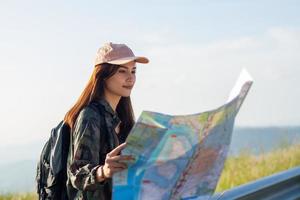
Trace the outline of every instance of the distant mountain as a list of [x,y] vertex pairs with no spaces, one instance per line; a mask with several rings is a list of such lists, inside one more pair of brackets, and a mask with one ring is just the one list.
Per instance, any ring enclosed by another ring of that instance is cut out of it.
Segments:
[[43,146],[46,142],[46,140],[37,140],[39,141],[34,141],[29,143],[25,143],[19,144],[20,143],[12,144],[1,144],[0,147],[0,167],[5,164],[18,162],[24,160],[38,160],[40,154]]
[[[41,141],[36,141],[29,144],[4,146],[4,145],[0,146],[0,193],[7,192],[20,192],[35,191],[35,177],[37,160],[44,144],[45,140]],[[238,154],[242,149],[247,148],[252,154],[258,154],[271,151],[277,148],[282,148],[295,143],[300,143],[300,127],[271,127],[263,128],[235,128],[233,133],[232,140],[229,152],[230,155]]]
[[233,132],[229,155],[234,155],[238,154],[243,150],[247,149],[250,153],[255,154],[259,154],[269,152],[275,149],[287,147],[287,146],[300,143],[300,127],[250,127],[252,128],[246,127],[241,128],[236,128]]
[[34,191],[35,189],[35,182],[34,184],[35,177],[36,161],[30,160],[24,160],[26,161],[22,161],[6,164],[4,164],[0,166],[0,191],[1,193],[12,192],[23,192]]

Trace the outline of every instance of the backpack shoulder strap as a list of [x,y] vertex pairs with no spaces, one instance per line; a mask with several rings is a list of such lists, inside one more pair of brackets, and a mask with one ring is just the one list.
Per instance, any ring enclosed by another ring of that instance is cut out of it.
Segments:
[[51,132],[51,138],[50,136],[51,142],[51,146],[50,163],[50,167],[54,174],[55,175],[57,174],[65,167],[64,160],[61,159],[66,155],[61,154],[66,150],[63,149],[68,148],[69,142],[69,134],[68,125],[64,123],[63,119]]

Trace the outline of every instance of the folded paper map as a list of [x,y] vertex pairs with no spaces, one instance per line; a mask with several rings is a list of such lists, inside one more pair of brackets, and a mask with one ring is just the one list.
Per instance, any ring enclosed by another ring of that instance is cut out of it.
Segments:
[[122,151],[122,155],[133,155],[136,160],[128,162],[128,169],[115,174],[113,177],[113,200],[148,200],[207,199],[213,194],[221,174],[230,144],[235,118],[253,82],[251,77],[246,70],[243,70],[236,84],[232,90],[226,103],[219,108],[205,112],[188,115],[169,115],[155,112],[143,111],[131,131],[126,141],[128,146]]

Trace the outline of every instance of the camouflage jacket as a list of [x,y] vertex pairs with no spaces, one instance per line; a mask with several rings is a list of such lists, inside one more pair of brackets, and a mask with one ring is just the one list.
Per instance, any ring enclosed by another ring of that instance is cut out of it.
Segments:
[[119,124],[120,120],[116,114],[112,109],[106,100],[102,99],[103,100],[94,101],[80,111],[75,123],[74,128],[71,132],[72,134],[71,139],[71,143],[68,158],[67,171],[68,173],[67,188],[69,199],[74,200],[95,200],[93,199],[101,200],[111,199],[112,187],[112,180],[110,179],[100,182],[96,182],[96,171],[98,167],[104,164],[106,155],[108,153],[120,143],[125,142],[119,140],[115,131],[116,126]]

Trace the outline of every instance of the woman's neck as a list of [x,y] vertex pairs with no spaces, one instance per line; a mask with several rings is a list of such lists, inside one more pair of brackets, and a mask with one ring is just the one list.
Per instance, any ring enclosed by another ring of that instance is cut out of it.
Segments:
[[115,112],[116,112],[116,108],[121,98],[120,96],[111,95],[105,94],[104,97],[105,99],[109,104],[114,111]]

